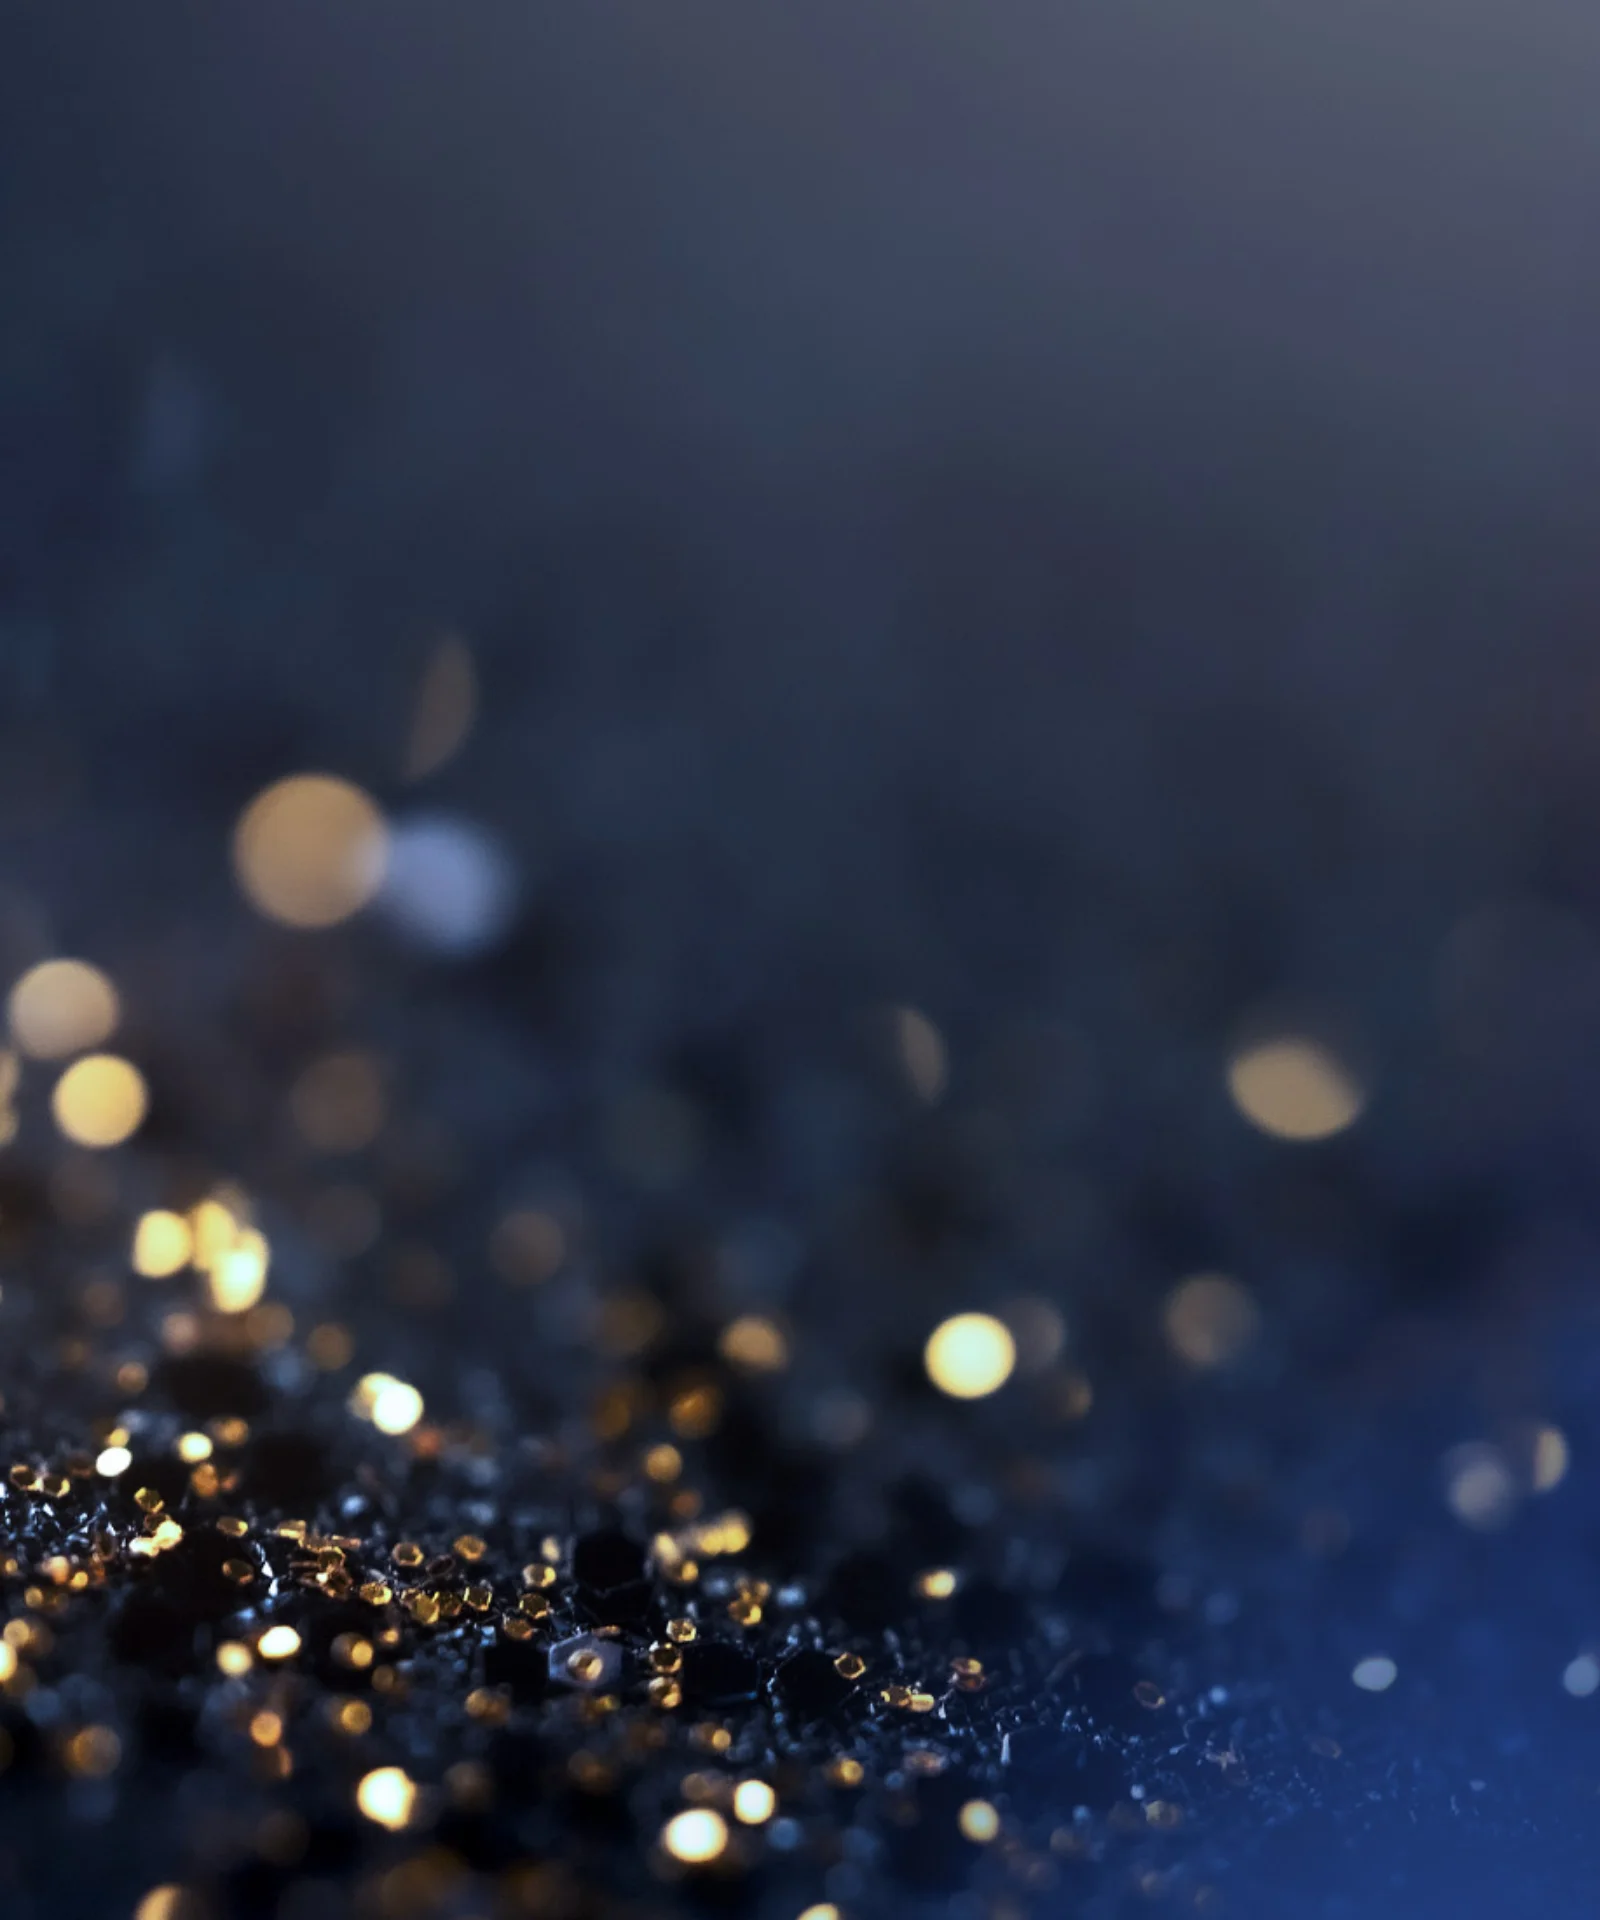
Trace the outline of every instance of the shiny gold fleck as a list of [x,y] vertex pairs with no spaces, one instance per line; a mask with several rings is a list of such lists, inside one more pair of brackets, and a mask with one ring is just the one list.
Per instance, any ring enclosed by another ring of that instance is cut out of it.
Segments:
[[998,1836],[1000,1829],[999,1814],[991,1802],[975,1798],[963,1804],[958,1814],[958,1824],[963,1837],[974,1844],[985,1845],[991,1842]]
[[714,1810],[706,1806],[682,1811],[668,1821],[662,1831],[660,1844],[671,1857],[685,1864],[705,1864],[717,1858],[726,1848],[729,1836],[725,1820]]

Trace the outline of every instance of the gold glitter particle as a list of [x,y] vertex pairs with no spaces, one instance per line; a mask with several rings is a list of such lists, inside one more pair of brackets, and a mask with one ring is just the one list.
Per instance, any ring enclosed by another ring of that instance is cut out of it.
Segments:
[[546,1562],[536,1562],[525,1566],[522,1570],[523,1582],[530,1588],[547,1590],[555,1585],[558,1577],[556,1567]]
[[701,1807],[683,1811],[667,1822],[661,1833],[661,1845],[670,1856],[681,1863],[695,1865],[708,1863],[722,1854],[728,1843],[728,1828],[721,1815],[711,1808]]
[[1241,1049],[1227,1065],[1228,1088],[1240,1113],[1261,1131],[1278,1138],[1298,1142],[1320,1141],[1345,1130],[1358,1118],[1366,1102],[1366,1093],[1350,1069],[1327,1047],[1304,1037],[1286,1036],[1262,1041]]
[[137,1274],[149,1279],[169,1278],[190,1264],[193,1248],[189,1225],[182,1215],[167,1210],[153,1210],[142,1215],[136,1225],[130,1262]]
[[469,1716],[484,1724],[496,1726],[505,1724],[510,1715],[510,1701],[506,1694],[497,1688],[477,1688],[468,1694],[465,1701],[465,1709]]
[[667,1711],[676,1710],[682,1703],[682,1689],[677,1681],[667,1676],[660,1676],[651,1680],[648,1687],[648,1696],[652,1705]]
[[391,1550],[391,1559],[396,1566],[404,1570],[414,1570],[422,1566],[426,1557],[423,1549],[420,1545],[410,1542],[400,1542]]
[[750,1627],[760,1623],[763,1616],[762,1603],[751,1594],[738,1594],[728,1605],[727,1612],[736,1625]]
[[7,999],[7,1016],[12,1037],[22,1053],[34,1059],[55,1060],[102,1045],[114,1032],[120,1016],[118,997],[110,980],[96,967],[77,959],[52,959],[32,967],[17,980]]
[[581,1684],[592,1685],[603,1676],[606,1664],[603,1656],[598,1650],[591,1648],[579,1648],[568,1656],[566,1663],[567,1673]]
[[1133,1689],[1133,1697],[1140,1706],[1148,1710],[1155,1710],[1165,1705],[1165,1695],[1157,1684],[1148,1680],[1140,1680]]
[[374,1649],[371,1641],[361,1635],[353,1633],[342,1633],[334,1638],[331,1648],[332,1656],[339,1664],[353,1671],[364,1671],[372,1666],[374,1658]]
[[1570,1461],[1570,1452],[1566,1437],[1559,1428],[1547,1425],[1538,1429],[1534,1437],[1531,1479],[1534,1490],[1540,1493],[1550,1492],[1564,1480]]
[[944,1320],[927,1339],[924,1355],[925,1368],[934,1386],[952,1398],[973,1399],[989,1396],[1003,1386],[1013,1373],[1016,1359],[1015,1341],[1002,1321],[984,1313],[961,1313]]
[[387,833],[381,812],[364,792],[344,780],[321,774],[306,774],[283,779],[258,794],[241,815],[234,832],[233,859],[237,880],[252,905],[264,916],[290,926],[305,929],[326,928],[350,917],[374,898],[387,864]]
[[831,1761],[826,1771],[827,1782],[836,1788],[855,1789],[862,1785],[865,1778],[865,1770],[860,1762],[848,1756],[840,1756]]
[[453,1542],[452,1551],[461,1559],[470,1563],[475,1563],[481,1560],[488,1550],[486,1542],[477,1536],[469,1535],[462,1535]]
[[1163,1328],[1169,1345],[1181,1360],[1198,1371],[1224,1366],[1237,1358],[1256,1339],[1260,1328],[1260,1313],[1249,1291],[1237,1281],[1223,1274],[1205,1273],[1186,1279],[1168,1295],[1162,1310]]
[[395,1766],[377,1768],[365,1775],[359,1783],[356,1797],[359,1810],[366,1818],[391,1831],[402,1831],[412,1819],[417,1796],[416,1786],[402,1768]]
[[352,1393],[348,1404],[351,1412],[388,1435],[399,1436],[411,1431],[423,1417],[424,1401],[416,1388],[386,1373],[371,1373],[362,1378]]
[[218,1531],[232,1538],[244,1538],[249,1532],[249,1523],[242,1518],[235,1516],[224,1516],[217,1519],[215,1524]]
[[1162,1830],[1172,1830],[1182,1824],[1184,1816],[1182,1807],[1174,1802],[1154,1798],[1144,1803],[1145,1818],[1149,1825]]
[[693,1440],[704,1439],[714,1432],[721,1419],[722,1399],[720,1392],[712,1385],[702,1384],[683,1389],[674,1396],[668,1407],[669,1422],[678,1437]]
[[649,1479],[659,1484],[667,1484],[677,1479],[682,1472],[683,1464],[682,1456],[677,1448],[667,1442],[648,1449],[643,1458],[643,1469]]
[[500,1621],[500,1631],[504,1637],[517,1642],[529,1641],[533,1634],[533,1627],[529,1621],[517,1615],[507,1615]]
[[963,1837],[975,1844],[985,1845],[997,1838],[1000,1828],[999,1815],[993,1804],[980,1798],[963,1803],[958,1816],[958,1824]]
[[66,1740],[63,1750],[63,1760],[69,1771],[83,1778],[103,1778],[116,1770],[121,1758],[121,1743],[115,1732],[107,1727],[92,1724],[77,1731]]
[[833,1665],[840,1676],[851,1682],[859,1680],[866,1671],[866,1663],[857,1653],[846,1651],[836,1656]]
[[148,1109],[148,1094],[143,1077],[130,1062],[112,1054],[91,1054],[77,1061],[60,1076],[52,1095],[52,1114],[61,1133],[76,1145],[93,1149],[108,1149],[122,1144],[138,1130]]
[[255,1571],[249,1562],[239,1559],[231,1558],[224,1561],[221,1570],[224,1576],[233,1583],[241,1586],[251,1584],[255,1576]]
[[771,1818],[776,1809],[776,1795],[768,1783],[755,1779],[746,1779],[736,1786],[733,1797],[733,1809],[737,1820],[744,1825],[762,1825]]
[[143,1896],[135,1910],[134,1920],[191,1920],[195,1909],[185,1890],[175,1885],[165,1884],[152,1889]]
[[697,1628],[693,1620],[685,1618],[675,1618],[667,1620],[666,1631],[669,1640],[679,1644],[686,1644],[695,1640],[697,1636]]
[[371,1606],[381,1607],[390,1603],[393,1598],[393,1590],[387,1583],[380,1581],[369,1581],[360,1586],[359,1593],[360,1600]]
[[335,1372],[347,1365],[353,1356],[354,1346],[348,1330],[336,1323],[327,1322],[313,1327],[306,1338],[306,1353],[313,1366],[324,1372]]
[[724,1328],[718,1343],[719,1353],[731,1364],[751,1372],[778,1372],[787,1367],[789,1360],[788,1343],[781,1329],[770,1319],[754,1315],[746,1315],[735,1319]]
[[650,1648],[649,1659],[652,1670],[659,1674],[675,1674],[681,1670],[682,1662],[682,1654],[678,1648],[670,1644],[656,1644]]
[[418,686],[402,767],[403,778],[408,782],[420,780],[439,770],[459,752],[471,731],[478,711],[478,679],[472,655],[464,640],[453,634],[443,637],[427,663]]

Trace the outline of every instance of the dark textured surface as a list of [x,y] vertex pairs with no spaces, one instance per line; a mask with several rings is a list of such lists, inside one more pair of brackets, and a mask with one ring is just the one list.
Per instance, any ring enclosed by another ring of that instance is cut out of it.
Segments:
[[[269,1788],[210,1658],[238,1596],[204,1507],[177,1548],[70,1602],[31,1696],[6,1699],[0,1835],[7,1915],[128,1914],[147,1887],[181,1881],[245,1920],[734,1908],[781,1920],[828,1896],[845,1914],[1178,1911],[1313,1917],[1586,1912],[1600,1776],[1594,1716],[1561,1675],[1597,1635],[1594,1449],[1600,684],[1593,666],[1595,23],[1578,9],[1110,9],[811,6],[782,18],[603,2],[585,7],[0,10],[0,954],[7,980],[44,951],[84,953],[115,978],[153,1111],[96,1187],[50,1132],[46,1073],[24,1075],[21,1134],[0,1160],[0,1380],[12,1459],[55,1464],[126,1410],[114,1366],[149,1363],[134,1469],[106,1497],[120,1538],[135,1484],[187,1498],[174,1434],[231,1413],[258,1601],[303,1631],[286,1713],[294,1777]],[[445,963],[366,919],[321,936],[266,930],[237,899],[226,851],[238,810],[270,779],[320,765],[362,782],[395,814],[454,809],[502,835],[523,878],[519,918],[491,951]],[[540,1538],[562,1545],[552,1624],[518,1644],[490,1625],[403,1626],[410,1684],[354,1743],[322,1715],[347,1602],[265,1585],[285,1516],[386,1548],[483,1534],[497,1617]],[[131,1218],[225,1178],[256,1200],[296,1337],[277,1354],[159,1356],[176,1290],[125,1278]],[[677,1442],[708,1511],[744,1509],[766,1617],[741,1630],[711,1594],[671,1712],[643,1696],[664,1594],[640,1559],[666,1495],[639,1470],[685,1380],[705,1368],[727,1396],[714,1431]],[[1296,1149],[1246,1128],[1223,1083],[1240,1026],[1275,1004],[1328,1019],[1374,1091],[1348,1135]],[[1027,1294],[1057,1303],[1095,1404],[1073,1419],[1061,1367],[959,1408],[926,1387],[920,1344],[942,1315]],[[740,1872],[674,1883],[650,1859],[685,1772],[774,1780],[795,1844],[750,1834]],[[1570,1473],[1491,1533],[1464,1528],[1442,1497],[1446,1451],[1541,1420],[1566,1433]],[[286,1118],[290,1083],[334,1044],[383,1055],[390,1123],[357,1161],[319,1162]],[[1166,1351],[1159,1306],[1176,1279],[1212,1267],[1240,1275],[1262,1309],[1262,1336],[1232,1373],[1195,1379]],[[485,697],[467,749],[422,787],[399,777],[417,679],[443,626],[468,637]],[[375,1367],[415,1380],[449,1441],[432,1461],[350,1419],[350,1379]],[[548,1644],[616,1624],[628,1659],[610,1729],[580,1726]],[[542,1285],[508,1288],[484,1256],[493,1222],[516,1203],[559,1213],[571,1255]],[[389,1839],[353,1813],[354,1778],[392,1759],[440,1792],[428,1825]],[[32,1568],[100,1523],[93,1503],[4,1494],[9,1549]],[[882,1003],[921,1007],[949,1045],[948,1092],[921,1102],[884,1041]],[[717,1330],[751,1310],[785,1322],[792,1365],[750,1380],[717,1358]],[[347,1178],[380,1200],[377,1245],[340,1259],[316,1227],[318,1194]],[[124,1743],[106,1780],[69,1779],[59,1743],[91,1721]],[[326,1378],[297,1358],[310,1327],[339,1319],[357,1359]],[[980,1794],[1003,1810],[1003,1842],[963,1842],[955,1811]],[[644,1295],[661,1313],[631,1350],[606,1316]],[[1400,1664],[1392,1691],[1359,1693],[1350,1668],[1376,1650]],[[597,1398],[627,1381],[627,1433],[596,1438]],[[950,1601],[918,1601],[914,1576],[946,1564],[964,1576]],[[490,1767],[490,1800],[441,1785],[463,1758]],[[504,1726],[465,1715],[480,1684],[510,1690]],[[899,1682],[937,1692],[930,1716],[882,1701]],[[639,1152],[665,1095],[677,1149]],[[725,1759],[689,1744],[703,1720],[734,1734]],[[983,1690],[949,1689],[961,1653],[983,1660]],[[859,1790],[828,1784],[838,1753],[862,1759]],[[906,1775],[906,1747],[937,1748],[944,1771]]]

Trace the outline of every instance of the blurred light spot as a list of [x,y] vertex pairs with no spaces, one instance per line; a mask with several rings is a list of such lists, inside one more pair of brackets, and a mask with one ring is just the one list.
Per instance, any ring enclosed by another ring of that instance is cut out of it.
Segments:
[[840,1909],[832,1903],[820,1903],[807,1908],[798,1916],[798,1920],[842,1920]]
[[144,1079],[131,1063],[115,1055],[93,1053],[66,1069],[56,1084],[52,1098],[52,1112],[60,1132],[77,1145],[100,1149],[115,1147],[131,1137],[146,1116],[148,1100]]
[[387,860],[387,832],[376,802],[353,784],[330,775],[307,774],[288,777],[263,790],[245,809],[234,831],[233,856],[237,879],[248,899],[262,915],[292,927],[327,928],[348,918],[370,902],[382,884]]
[[416,1800],[416,1786],[401,1767],[387,1766],[372,1770],[362,1778],[357,1789],[357,1806],[366,1818],[391,1831],[402,1831],[411,1820]]
[[257,1651],[261,1658],[270,1661],[278,1661],[292,1658],[301,1648],[301,1637],[292,1626],[280,1624],[268,1628],[260,1637],[257,1643]]
[[354,1345],[349,1331],[339,1323],[325,1322],[313,1327],[307,1337],[306,1346],[307,1357],[319,1371],[328,1372],[339,1371],[353,1358]]
[[209,1268],[207,1278],[212,1304],[222,1313],[243,1313],[255,1306],[264,1294],[270,1259],[270,1251],[265,1237],[256,1229],[242,1228],[238,1233],[233,1245],[218,1253]]
[[156,1279],[169,1277],[188,1265],[193,1253],[193,1240],[188,1223],[180,1214],[164,1210],[153,1210],[142,1215],[136,1225],[132,1253],[132,1266],[143,1277]]
[[241,1223],[225,1200],[214,1197],[200,1202],[192,1211],[189,1219],[193,1264],[200,1270],[209,1272],[236,1243]]
[[71,1735],[65,1744],[63,1756],[69,1771],[81,1777],[103,1778],[115,1770],[121,1760],[121,1741],[110,1727],[92,1725],[81,1729]]
[[1537,1432],[1534,1442],[1532,1469],[1532,1482],[1534,1490],[1540,1493],[1549,1492],[1559,1485],[1566,1475],[1570,1462],[1569,1444],[1560,1429],[1553,1426],[1543,1426]]
[[924,1358],[928,1377],[939,1390],[958,1399],[982,1398],[998,1390],[1009,1378],[1015,1365],[1016,1351],[1012,1335],[1001,1321],[982,1313],[962,1313],[945,1320],[933,1331],[926,1344]]
[[419,685],[403,765],[403,776],[409,781],[419,780],[439,770],[462,748],[476,720],[479,700],[477,676],[471,651],[459,636],[449,635],[439,643],[424,671]]
[[213,1451],[213,1443],[210,1437],[203,1432],[189,1431],[180,1436],[177,1446],[179,1457],[187,1464],[198,1464],[209,1459]]
[[1335,1135],[1357,1120],[1366,1096],[1349,1069],[1326,1046],[1306,1038],[1284,1037],[1254,1043],[1235,1054],[1228,1067],[1228,1087],[1241,1114],[1262,1131],[1287,1140],[1316,1141]]
[[748,1779],[739,1783],[734,1792],[733,1806],[736,1819],[747,1825],[762,1825],[771,1818],[776,1808],[776,1796],[771,1786],[762,1780]]
[[388,1373],[372,1373],[362,1377],[350,1397],[350,1410],[388,1435],[397,1436],[410,1431],[421,1420],[424,1409],[423,1398],[416,1388]]
[[108,1446],[96,1458],[96,1470],[102,1477],[115,1478],[126,1472],[132,1463],[132,1454],[124,1445]]
[[946,1047],[938,1028],[922,1013],[910,1007],[900,1007],[893,1012],[895,1048],[899,1064],[910,1087],[923,1100],[931,1104],[939,1099],[947,1085],[948,1067]]
[[151,1889],[140,1901],[135,1911],[134,1920],[190,1920],[195,1908],[185,1890],[175,1885],[167,1884]]
[[1220,1274],[1200,1274],[1183,1281],[1168,1295],[1163,1309],[1163,1328],[1170,1347],[1185,1363],[1200,1370],[1226,1365],[1241,1354],[1259,1333],[1260,1314],[1248,1290],[1236,1280]]
[[381,1065],[371,1054],[355,1051],[332,1052],[311,1064],[296,1078],[289,1097],[291,1117],[305,1142],[316,1151],[331,1154],[356,1153],[373,1143],[385,1122],[385,1092]]
[[1368,1655],[1357,1662],[1351,1673],[1352,1682],[1360,1689],[1371,1692],[1383,1692],[1390,1688],[1398,1677],[1398,1669],[1394,1660],[1384,1655]]
[[987,1844],[997,1837],[1000,1827],[999,1815],[994,1806],[986,1800],[976,1799],[963,1803],[958,1816],[960,1831],[967,1840],[976,1844]]
[[12,1035],[23,1053],[37,1059],[56,1059],[103,1044],[116,1028],[120,1011],[117,995],[110,981],[100,970],[78,959],[55,959],[30,968],[13,986],[8,1001],[8,1019]]
[[1444,1458],[1447,1503],[1458,1520],[1475,1529],[1487,1531],[1503,1527],[1513,1515],[1519,1493],[1516,1478],[1508,1461],[1498,1448],[1487,1443],[1469,1443],[1452,1449]]
[[702,1864],[716,1859],[725,1849],[728,1839],[728,1829],[722,1817],[712,1809],[701,1807],[681,1812],[668,1821],[662,1831],[662,1846],[671,1857],[685,1864]]
[[788,1344],[782,1331],[774,1322],[761,1316],[747,1315],[735,1319],[723,1329],[718,1344],[721,1356],[732,1364],[754,1372],[774,1372],[783,1370],[788,1365],[789,1355]]
[[1567,1693],[1576,1698],[1587,1698],[1600,1689],[1600,1662],[1593,1654],[1585,1653],[1577,1656],[1563,1669],[1562,1684]]
[[378,904],[392,924],[416,944],[441,955],[464,956],[484,951],[502,936],[512,920],[518,893],[518,870],[502,842],[476,823],[451,816],[427,814],[395,826],[390,839],[388,864]]
[[253,1665],[253,1656],[248,1646],[239,1641],[225,1641],[218,1646],[216,1652],[216,1663],[220,1672],[229,1677],[238,1678],[249,1672]]
[[1025,1372],[1040,1372],[1049,1368],[1060,1356],[1066,1341],[1066,1323],[1060,1311],[1048,1301],[1035,1296],[1025,1296],[1008,1302],[1000,1312],[1015,1341],[1019,1367]]
[[518,1209],[508,1213],[495,1227],[490,1238],[489,1253],[491,1263],[501,1278],[515,1285],[536,1284],[552,1277],[560,1268],[566,1252],[565,1235],[559,1222],[549,1213],[533,1209]]
[[944,1600],[953,1596],[958,1587],[958,1577],[954,1570],[945,1568],[927,1570],[918,1576],[915,1583],[915,1590],[920,1597],[937,1600]]

